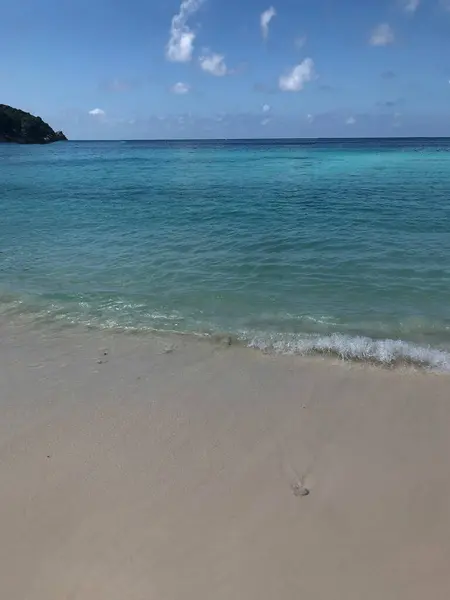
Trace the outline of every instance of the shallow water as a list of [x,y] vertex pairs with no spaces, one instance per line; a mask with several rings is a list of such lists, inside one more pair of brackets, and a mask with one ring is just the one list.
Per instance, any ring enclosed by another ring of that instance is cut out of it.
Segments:
[[326,353],[389,364],[404,362],[450,369],[450,140],[360,140],[218,142],[73,142],[43,147],[0,145],[0,315],[9,319],[25,317],[38,324],[81,324],[104,328],[144,331],[158,330],[231,335],[249,345],[276,352]]

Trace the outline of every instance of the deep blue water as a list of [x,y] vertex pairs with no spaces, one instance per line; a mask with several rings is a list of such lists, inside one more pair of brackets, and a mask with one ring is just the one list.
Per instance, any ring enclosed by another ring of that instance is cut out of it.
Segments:
[[398,139],[394,140],[298,140],[155,142],[74,142],[43,146],[0,145],[0,316],[11,320],[25,318],[37,324],[81,324],[104,328],[145,331],[160,330],[206,334],[229,334],[254,347],[281,352],[332,352],[345,356],[386,362],[408,361],[450,368],[450,139]]

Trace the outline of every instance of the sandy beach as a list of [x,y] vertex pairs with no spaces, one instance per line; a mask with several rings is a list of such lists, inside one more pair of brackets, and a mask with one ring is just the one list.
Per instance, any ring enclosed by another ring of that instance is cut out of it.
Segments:
[[43,332],[17,326],[2,326],[0,340],[1,409],[0,434],[0,589],[5,600],[260,600],[307,598],[314,600],[446,600],[450,594],[450,375],[385,369],[330,360],[267,356],[248,349],[182,338],[138,336],[72,330]]

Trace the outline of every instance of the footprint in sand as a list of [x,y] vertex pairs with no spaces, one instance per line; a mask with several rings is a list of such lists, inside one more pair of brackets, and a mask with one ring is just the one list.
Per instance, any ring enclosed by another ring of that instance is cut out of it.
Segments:
[[310,495],[310,490],[303,483],[305,479],[306,473],[302,477],[293,467],[290,460],[286,458],[283,459],[282,455],[288,452],[283,453],[280,445],[281,462],[281,466],[285,476],[288,479],[290,487],[295,497],[305,497]]
[[295,497],[305,497],[309,495],[311,491],[300,483],[298,482],[296,483],[291,484],[291,488]]

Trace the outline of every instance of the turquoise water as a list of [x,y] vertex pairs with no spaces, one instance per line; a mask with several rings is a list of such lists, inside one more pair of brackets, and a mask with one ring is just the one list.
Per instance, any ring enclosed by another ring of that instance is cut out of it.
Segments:
[[320,352],[387,363],[409,362],[450,369],[450,140],[326,140],[318,142],[73,142],[40,147],[0,145],[0,316],[12,320],[25,317],[38,325],[73,324],[132,331],[162,330],[210,335],[230,335],[248,345],[275,352]]

